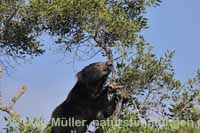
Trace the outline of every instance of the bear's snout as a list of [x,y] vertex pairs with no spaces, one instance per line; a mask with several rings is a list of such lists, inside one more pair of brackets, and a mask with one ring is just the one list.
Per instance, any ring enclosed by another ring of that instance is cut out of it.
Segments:
[[112,61],[107,61],[106,64],[108,68],[109,71],[112,71],[113,69],[113,65]]
[[107,61],[106,64],[108,67],[112,67],[113,65],[112,61]]

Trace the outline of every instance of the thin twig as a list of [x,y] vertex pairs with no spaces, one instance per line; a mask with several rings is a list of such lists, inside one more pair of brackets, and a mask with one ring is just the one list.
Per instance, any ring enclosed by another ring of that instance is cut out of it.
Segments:
[[13,97],[9,103],[7,107],[9,108],[13,108],[13,107],[17,101],[17,99],[18,101],[20,97],[24,94],[27,89],[25,86],[21,86],[23,87],[20,89],[16,95],[16,96]]
[[0,81],[2,78],[2,74],[3,70],[2,72],[2,66],[0,64]]
[[149,82],[147,86],[148,88],[148,92],[144,100],[139,109],[139,111],[143,110],[143,108],[144,108],[146,103],[150,96],[152,91],[151,84]]

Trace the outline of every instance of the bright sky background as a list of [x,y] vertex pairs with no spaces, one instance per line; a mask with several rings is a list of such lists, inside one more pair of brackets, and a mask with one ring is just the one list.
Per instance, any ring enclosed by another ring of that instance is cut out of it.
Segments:
[[[4,99],[4,103],[7,103],[10,98],[16,93],[23,84],[27,86],[28,90],[23,97],[19,100],[15,106],[15,110],[23,116],[36,117],[42,117],[49,121],[51,113],[55,107],[63,101],[66,97],[69,91],[73,86],[76,81],[76,77],[75,76],[78,71],[86,65],[93,62],[105,60],[99,58],[93,59],[87,62],[79,62],[74,65],[65,63],[69,61],[66,57],[65,60],[61,61],[62,55],[58,55],[50,53],[45,54],[45,55],[38,57],[33,60],[28,64],[17,66],[16,69],[11,71],[12,76],[4,75],[3,80],[1,83],[1,89],[3,93]],[[160,7],[150,9],[147,15],[149,19],[149,24],[150,28],[145,31],[144,33],[148,42],[152,43],[155,48],[154,50],[157,55],[163,55],[167,49],[177,51],[173,61],[174,66],[176,70],[176,78],[180,79],[184,81],[188,78],[194,76],[195,73],[198,67],[200,67],[200,23],[200,1],[198,0],[188,1],[190,0],[165,0]],[[5,115],[5,113],[0,112],[0,132],[4,125],[3,118]],[[47,44],[53,43],[51,38],[45,37],[40,39]]]

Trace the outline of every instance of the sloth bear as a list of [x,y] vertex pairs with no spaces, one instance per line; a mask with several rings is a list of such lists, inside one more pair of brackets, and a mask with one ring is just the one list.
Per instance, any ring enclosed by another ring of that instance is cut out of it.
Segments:
[[61,104],[53,111],[50,123],[52,127],[52,133],[84,133],[87,129],[88,124],[93,120],[104,119],[111,115],[115,109],[115,102],[112,100],[108,100],[107,95],[108,97],[109,90],[106,88],[104,88],[104,85],[111,71],[112,71],[113,65],[111,61],[106,61],[108,62],[99,62],[91,64],[87,66],[77,74],[77,82],[68,95],[65,101]]

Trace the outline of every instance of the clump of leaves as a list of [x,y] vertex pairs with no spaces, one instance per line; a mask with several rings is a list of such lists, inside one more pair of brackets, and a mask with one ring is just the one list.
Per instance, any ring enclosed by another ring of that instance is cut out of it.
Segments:
[[29,117],[22,119],[24,118],[14,117],[7,117],[9,118],[5,118],[6,122],[6,126],[3,130],[7,132],[8,133],[50,133],[50,127],[47,127],[47,125],[46,121],[42,118],[27,118]]
[[1,1],[0,10],[1,10],[0,17],[0,53],[1,51],[0,59],[6,56],[6,57],[15,59],[20,58],[18,59],[23,59],[27,57],[28,56],[36,56],[41,55],[44,51],[41,47],[40,43],[37,39],[38,35],[38,30],[37,32],[36,27],[38,27],[38,24],[35,19],[35,21],[29,19],[32,19],[27,17],[31,17],[27,12],[27,11],[23,2],[15,1]]

